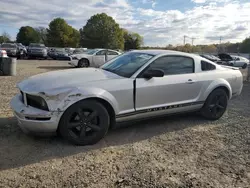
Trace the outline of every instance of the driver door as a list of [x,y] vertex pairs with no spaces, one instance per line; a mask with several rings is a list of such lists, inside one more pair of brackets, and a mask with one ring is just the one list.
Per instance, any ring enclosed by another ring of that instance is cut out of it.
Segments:
[[[197,77],[195,73],[195,63],[193,58],[182,56],[164,56],[160,57],[150,64],[148,68],[145,71],[148,69],[161,69],[164,73],[164,77],[155,77],[148,79],[143,78],[143,75],[136,79],[136,111],[142,111],[163,108],[178,104],[186,105],[195,102],[199,94],[202,87],[202,84],[197,81]],[[174,111],[176,112],[181,108],[177,109]]]
[[93,57],[93,63],[94,63],[96,67],[99,67],[105,63],[105,58],[106,50],[101,50],[97,52]]

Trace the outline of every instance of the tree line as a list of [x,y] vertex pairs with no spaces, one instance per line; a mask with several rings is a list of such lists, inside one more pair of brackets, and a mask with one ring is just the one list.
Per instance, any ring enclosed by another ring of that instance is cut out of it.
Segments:
[[172,50],[185,52],[192,53],[249,53],[250,55],[250,37],[246,38],[246,39],[239,43],[230,43],[230,42],[219,44],[201,45],[193,45],[189,44],[174,46],[170,44],[165,47],[155,47],[145,46],[141,48],[146,49],[159,49]]
[[[211,53],[221,52],[236,53],[250,53],[250,37],[246,39],[239,43],[229,43],[205,45],[195,45],[193,46],[189,44],[178,46],[169,45],[163,48],[161,47],[152,47],[146,46],[142,47],[143,43],[143,37],[137,33],[132,32],[120,27],[118,23],[111,17],[104,13],[94,15],[87,21],[86,25],[78,30],[69,25],[64,19],[60,18],[56,18],[50,22],[47,28],[43,27],[38,27],[24,26],[20,28],[18,33],[16,37],[16,42],[21,43],[27,46],[31,43],[42,43],[50,47],[76,47],[97,48],[124,49],[124,50],[137,49],[141,48],[146,49],[152,48],[173,50],[186,52]],[[6,42],[10,42],[10,36],[5,31],[0,37],[0,43]]]
[[[118,23],[111,17],[104,13],[100,13],[92,16],[87,22],[85,26],[78,30],[74,28],[70,25],[62,18],[56,18],[49,23],[48,28],[43,27],[39,27],[35,28],[30,26],[24,26],[20,28],[17,34],[16,38],[16,42],[21,43],[27,46],[31,43],[42,43],[49,47],[75,47],[98,48],[120,49],[123,50],[136,49],[140,48],[143,43],[143,37],[137,33],[131,32],[127,30],[120,27]],[[0,36],[0,43],[10,41],[10,37],[5,33],[3,36]]]

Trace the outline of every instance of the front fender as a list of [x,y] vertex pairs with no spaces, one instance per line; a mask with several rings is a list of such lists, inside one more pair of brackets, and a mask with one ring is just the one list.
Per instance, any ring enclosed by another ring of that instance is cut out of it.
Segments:
[[215,89],[219,87],[226,87],[228,89],[229,93],[229,99],[231,99],[232,95],[232,89],[228,81],[224,79],[218,79],[216,80],[215,80],[212,82],[211,83],[207,88],[204,93],[203,99],[204,98],[206,100],[210,93]]
[[99,98],[104,100],[110,104],[113,108],[116,114],[119,112],[119,107],[118,103],[113,95],[104,89],[92,87],[87,87],[83,88],[74,88],[68,89],[63,92],[53,93],[53,95],[52,95],[48,93],[39,94],[44,98],[45,98],[47,103],[48,103],[50,111],[56,111],[60,112],[64,111],[69,107],[78,101],[90,98]]

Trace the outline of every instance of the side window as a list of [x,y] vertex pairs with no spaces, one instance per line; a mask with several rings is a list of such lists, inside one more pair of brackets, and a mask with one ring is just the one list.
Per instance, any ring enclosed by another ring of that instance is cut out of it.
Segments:
[[192,58],[181,56],[164,56],[166,57],[161,57],[155,60],[150,66],[150,68],[156,69],[160,69],[164,71],[165,75],[169,75],[184,74],[194,73],[194,61]]
[[201,63],[201,67],[202,71],[206,71],[215,70],[216,68],[216,66],[212,64],[202,60]]
[[119,54],[113,51],[108,50],[107,55],[117,55]]
[[96,55],[105,55],[106,51],[107,50],[102,50],[98,52],[97,51]]

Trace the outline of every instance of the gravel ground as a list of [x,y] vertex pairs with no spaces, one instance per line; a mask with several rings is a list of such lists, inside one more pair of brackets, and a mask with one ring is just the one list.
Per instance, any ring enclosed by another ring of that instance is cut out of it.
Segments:
[[10,109],[9,104],[11,97],[19,91],[15,87],[17,82],[29,76],[43,72],[59,69],[70,68],[66,62],[34,60],[30,61],[18,61],[18,73],[17,77],[0,77],[1,84],[0,91],[0,187],[91,187],[95,188],[116,187],[177,187],[182,188],[199,187],[213,187],[217,188],[224,187],[250,187],[250,88],[250,83],[245,83],[242,95],[231,101],[227,112],[222,119],[214,122],[205,120],[195,115],[186,114],[136,123],[110,131],[104,139],[94,146],[80,147],[73,146],[58,137],[42,138],[36,138],[26,135],[19,129]]

